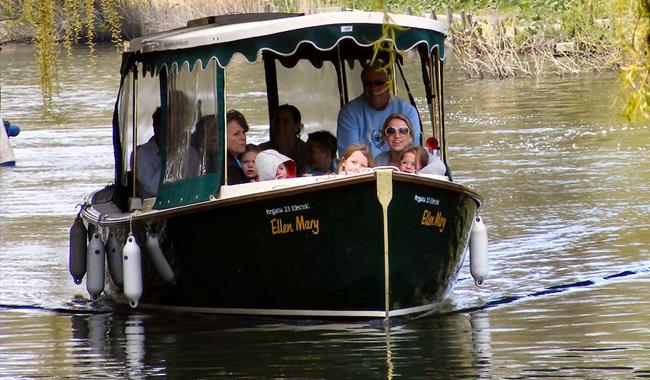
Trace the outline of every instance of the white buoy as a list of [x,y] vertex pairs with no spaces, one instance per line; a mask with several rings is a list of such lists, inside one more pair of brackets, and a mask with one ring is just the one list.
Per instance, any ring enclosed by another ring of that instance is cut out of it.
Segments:
[[109,234],[106,245],[106,249],[107,261],[109,272],[114,283],[120,287],[123,287],[123,280],[122,247],[113,233],[109,231]]
[[175,284],[175,279],[173,271],[166,259],[160,248],[159,242],[159,238],[157,234],[147,232],[147,237],[145,245],[148,253],[152,262],[158,273],[163,280],[168,283]]
[[80,215],[77,215],[73,224],[70,229],[69,236],[69,270],[74,282],[78,285],[81,284],[82,280],[86,273],[87,238],[87,230]]
[[483,222],[481,217],[477,215],[473,224],[470,236],[470,271],[473,278],[478,286],[482,285],[488,274],[488,239],[486,226]]
[[0,117],[0,166],[15,166],[15,158],[12,147],[9,140],[9,137],[5,128],[4,123]]
[[104,244],[102,243],[99,231],[96,229],[93,233],[87,248],[87,253],[86,257],[87,265],[87,275],[86,284],[87,290],[92,300],[96,301],[104,289],[104,267],[105,257]]
[[124,294],[129,301],[130,307],[136,308],[142,295],[142,280],[141,257],[140,249],[136,242],[135,238],[130,232],[122,249],[123,267],[123,285]]

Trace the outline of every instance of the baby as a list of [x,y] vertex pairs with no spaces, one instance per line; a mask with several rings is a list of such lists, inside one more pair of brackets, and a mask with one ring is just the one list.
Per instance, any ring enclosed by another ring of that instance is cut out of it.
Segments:
[[266,180],[292,178],[296,177],[296,163],[290,158],[281,154],[275,150],[271,149],[265,150],[258,153],[255,160],[255,164],[260,180]]

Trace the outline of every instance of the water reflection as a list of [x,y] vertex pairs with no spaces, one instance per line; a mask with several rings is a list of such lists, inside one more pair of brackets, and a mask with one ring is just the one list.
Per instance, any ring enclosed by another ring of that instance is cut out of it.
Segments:
[[[83,363],[82,356],[93,357],[93,363],[102,362],[107,372],[123,362],[120,372],[112,374],[129,378],[144,378],[156,375],[177,378],[211,375],[218,376],[269,378],[330,378],[351,377],[374,378],[477,378],[490,371],[489,322],[487,314],[445,316],[401,325],[385,326],[382,321],[344,323],[262,320],[254,321],[231,317],[217,317],[202,315],[154,315],[109,313],[109,314],[70,315],[72,340],[76,342],[70,354]],[[98,375],[96,364],[79,370],[85,375]]]
[[473,364],[478,370],[479,378],[489,378],[492,371],[492,363],[491,342],[490,329],[489,314],[485,311],[479,311],[470,314],[470,320],[472,335],[473,350],[477,360]]
[[[497,309],[430,317],[386,326],[382,320],[366,322],[340,322],[258,319],[192,314],[143,314],[120,310],[107,313],[69,314],[29,310],[2,309],[0,313],[0,335],[2,339],[0,377],[110,377],[138,379],[159,376],[170,378],[252,377],[257,378],[405,378],[440,379],[515,378],[556,376],[578,378],[632,378],[649,374],[650,346],[642,337],[648,334],[647,310],[650,306],[648,273],[641,273],[641,281],[631,282],[629,277],[618,277],[575,293],[561,293],[544,299],[524,300]],[[603,310],[602,302],[615,295],[621,300]],[[23,365],[27,361],[40,363],[38,367]]]

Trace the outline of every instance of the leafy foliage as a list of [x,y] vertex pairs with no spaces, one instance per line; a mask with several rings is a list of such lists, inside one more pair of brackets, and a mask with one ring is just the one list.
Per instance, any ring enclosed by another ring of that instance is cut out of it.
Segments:
[[[91,58],[94,50],[97,25],[110,31],[111,41],[117,45],[121,42],[121,18],[118,11],[118,4],[123,0],[100,0],[101,8],[92,0],[0,0],[0,17],[15,20],[16,24],[27,24],[34,27],[34,39],[36,56],[39,72],[39,81],[43,104],[43,118],[48,119],[58,119],[54,99],[57,80],[57,66],[59,62],[59,41],[63,41],[64,48],[70,53],[72,46],[78,43],[83,33]],[[96,17],[99,13],[103,18]]]
[[50,0],[35,0],[34,4],[30,4],[30,16],[34,23],[40,26],[37,31],[35,38],[41,89],[45,112],[50,116],[54,115],[53,99],[55,84],[57,81],[56,69],[57,51],[58,48],[57,43],[54,2]]
[[650,122],[650,0],[634,0],[630,3],[622,0],[616,0],[613,4],[621,16],[615,20],[614,30],[622,51],[622,63],[619,76],[621,83],[623,106],[622,114],[631,121],[642,119]]
[[63,42],[67,52],[71,52],[71,44],[78,44],[79,38],[81,31],[81,22],[79,14],[79,4],[77,0],[64,0],[64,10],[67,17],[67,21],[64,25],[64,31],[65,33]]
[[[649,103],[650,17],[650,0],[248,0],[185,0],[0,0],[0,20],[13,20],[5,24],[31,26],[36,48],[45,117],[54,115],[52,101],[56,86],[59,40],[68,52],[82,39],[88,45],[91,57],[97,37],[109,39],[119,48],[124,33],[130,37],[135,37],[153,25],[167,29],[180,26],[189,19],[211,14],[261,11],[270,4],[277,11],[298,12],[313,8],[339,6],[356,9],[386,12],[386,21],[383,30],[383,41],[391,40],[397,30],[391,24],[388,13],[429,14],[433,9],[439,14],[446,14],[448,6],[456,12],[465,11],[477,15],[483,14],[500,15],[500,22],[489,31],[482,25],[468,23],[465,27],[451,25],[449,40],[464,69],[469,75],[501,77],[527,75],[578,73],[586,70],[619,69],[624,102],[624,114],[632,120],[637,117],[650,119]],[[555,51],[555,45],[560,42],[571,43],[570,53]],[[375,55],[387,55],[386,44],[376,44]],[[389,65],[396,57],[388,53]]]

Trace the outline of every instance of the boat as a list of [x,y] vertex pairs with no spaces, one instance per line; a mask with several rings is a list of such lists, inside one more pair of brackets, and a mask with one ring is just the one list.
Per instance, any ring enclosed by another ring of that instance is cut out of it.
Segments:
[[[486,278],[487,236],[478,212],[483,200],[473,188],[454,181],[449,170],[443,175],[402,173],[391,167],[378,167],[357,173],[301,177],[230,185],[222,182],[227,177],[226,114],[238,94],[229,79],[232,67],[251,64],[265,81],[265,104],[269,115],[285,100],[282,88],[302,85],[294,70],[306,67],[325,79],[318,83],[304,83],[309,94],[333,89],[334,107],[317,106],[334,115],[360,88],[360,64],[383,54],[394,65],[392,90],[396,96],[412,96],[422,118],[423,134],[436,141],[441,159],[448,169],[443,100],[444,26],[434,19],[374,12],[350,11],[312,14],[260,13],[214,16],[188,22],[188,26],[131,40],[122,55],[121,79],[113,117],[114,182],[87,195],[70,230],[70,272],[77,285],[84,279],[91,301],[103,298],[137,308],[228,314],[303,317],[383,318],[414,317],[430,312],[451,294],[467,252],[474,256],[471,270],[478,284]],[[156,197],[139,198],[135,179],[138,169],[129,167],[133,150],[152,136],[151,116],[159,106],[161,110],[162,137],[162,168]],[[208,114],[216,115],[218,146],[215,171],[193,176],[185,174],[182,169],[196,121]],[[404,71],[417,74],[409,87]],[[315,125],[313,129],[334,129],[332,125]]]
[[9,138],[17,136],[20,132],[20,128],[19,126],[8,121],[4,121],[0,116],[0,166],[15,166],[16,162],[14,153]]

